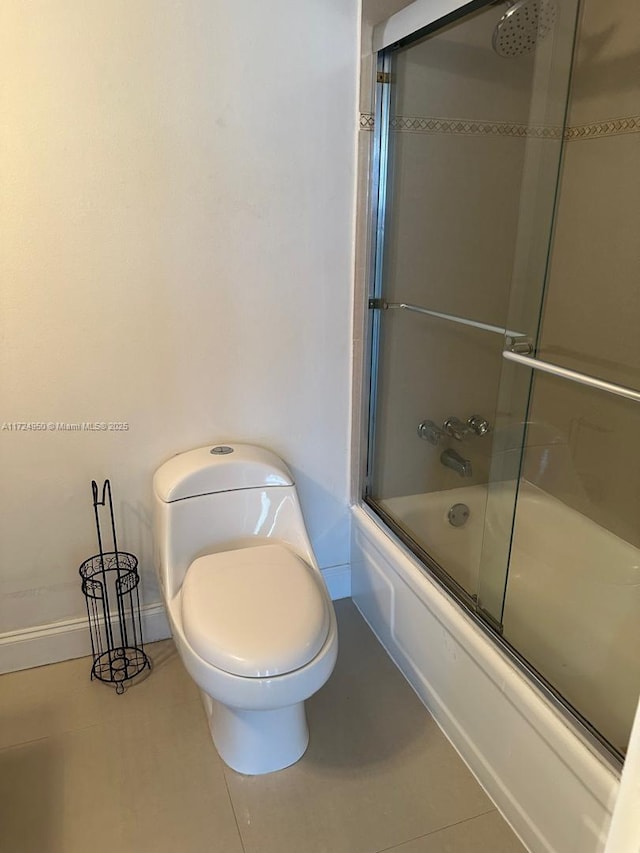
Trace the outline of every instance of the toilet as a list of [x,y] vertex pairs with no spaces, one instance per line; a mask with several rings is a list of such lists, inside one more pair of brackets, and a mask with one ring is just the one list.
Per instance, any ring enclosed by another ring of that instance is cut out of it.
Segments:
[[266,774],[294,764],[304,753],[310,738],[303,703],[327,681],[335,665],[338,643],[335,612],[315,558],[303,518],[293,477],[284,462],[268,449],[246,444],[206,446],[172,456],[154,475],[154,541],[155,563],[174,640],[185,667],[201,691],[213,741],[221,758],[233,769],[248,775]]

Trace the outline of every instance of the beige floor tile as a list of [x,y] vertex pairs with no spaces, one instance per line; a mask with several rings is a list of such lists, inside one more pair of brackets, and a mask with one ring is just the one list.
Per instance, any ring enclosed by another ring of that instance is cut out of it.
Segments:
[[497,811],[493,811],[426,836],[421,837],[387,850],[380,853],[526,853],[526,850]]
[[348,600],[336,603],[340,635],[340,654],[335,673],[324,688],[306,704],[311,734],[309,750],[298,764],[267,777],[247,777],[225,770],[246,853],[371,853],[491,810],[490,802]]
[[307,705],[312,740],[305,756],[296,766],[265,777],[245,777],[225,768],[214,749],[196,688],[184,671],[170,641],[150,646],[155,671],[120,697],[108,687],[88,681],[90,660],[84,659],[0,677],[0,731],[6,747],[0,751],[0,849],[18,853],[248,853],[372,853],[401,846],[402,853],[481,853],[515,853],[521,849],[497,816],[472,820],[492,810],[490,803],[349,601],[336,602],[340,633],[340,657],[333,677]]
[[151,702],[127,716],[0,751],[0,823],[3,849],[15,853],[189,853],[243,853],[219,758],[210,740],[204,712],[199,701],[157,707]]
[[198,698],[197,689],[183,668],[172,641],[168,640],[147,645],[146,649],[153,662],[153,671],[140,679],[119,696],[112,687],[90,680],[91,658],[83,658],[52,665],[7,674],[0,676],[0,748],[127,716],[146,706],[163,707]]

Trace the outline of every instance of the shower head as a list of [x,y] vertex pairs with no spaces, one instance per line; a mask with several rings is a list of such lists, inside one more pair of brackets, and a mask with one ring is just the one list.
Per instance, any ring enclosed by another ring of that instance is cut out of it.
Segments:
[[535,49],[537,42],[545,37],[551,30],[555,23],[557,15],[557,9],[555,0],[510,0],[509,7],[498,23],[494,31],[492,45],[497,54],[504,57],[515,57],[529,52]]

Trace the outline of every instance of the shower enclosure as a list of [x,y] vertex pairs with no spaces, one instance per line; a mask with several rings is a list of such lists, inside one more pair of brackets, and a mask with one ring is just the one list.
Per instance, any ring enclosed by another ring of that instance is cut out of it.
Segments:
[[514,3],[470,3],[378,51],[372,191],[372,280],[369,303],[371,345],[368,444],[364,500],[436,577],[586,735],[616,760],[624,756],[640,688],[640,298],[637,242],[640,159],[637,78],[631,74],[632,53],[624,54],[624,21],[613,18],[625,5],[573,0],[520,0]]

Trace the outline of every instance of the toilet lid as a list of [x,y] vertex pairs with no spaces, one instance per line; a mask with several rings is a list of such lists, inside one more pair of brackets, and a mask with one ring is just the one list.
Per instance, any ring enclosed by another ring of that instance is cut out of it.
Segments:
[[303,560],[286,547],[275,543],[206,555],[196,559],[187,570],[182,589],[182,613],[184,633],[193,650],[202,658],[214,666],[227,672],[247,677],[263,677],[279,675],[298,669],[313,659],[322,647],[328,635],[330,620],[327,596],[316,579],[314,570]]

